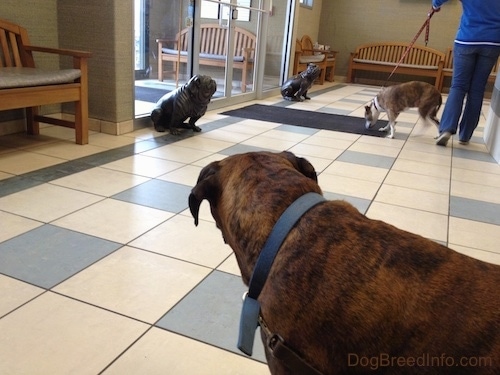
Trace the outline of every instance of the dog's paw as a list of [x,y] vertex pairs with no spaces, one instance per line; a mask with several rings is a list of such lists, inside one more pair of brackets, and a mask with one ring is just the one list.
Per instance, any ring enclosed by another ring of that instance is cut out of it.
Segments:
[[386,138],[393,139],[394,137],[394,135],[392,134],[390,134],[386,136]]

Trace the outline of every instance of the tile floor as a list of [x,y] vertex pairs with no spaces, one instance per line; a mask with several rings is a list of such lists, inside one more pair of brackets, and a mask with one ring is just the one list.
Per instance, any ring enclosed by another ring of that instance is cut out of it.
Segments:
[[[46,126],[38,138],[16,135],[0,137],[0,371],[4,375],[39,374],[268,374],[261,343],[257,342],[253,358],[247,358],[235,348],[242,294],[245,290],[234,258],[215,227],[206,203],[202,204],[201,224],[196,228],[187,208],[187,197],[202,167],[214,160],[249,150],[290,150],[310,160],[319,174],[319,183],[329,199],[346,199],[369,217],[381,219],[449,246],[455,250],[500,265],[500,167],[489,155],[482,141],[483,116],[470,146],[460,146],[455,138],[446,148],[434,145],[435,130],[419,126],[417,113],[411,109],[400,116],[395,140],[225,117],[218,111],[208,112],[199,122],[204,131],[194,135],[188,132],[179,137],[161,135],[150,128],[121,136],[93,133],[87,146],[74,145],[72,130]],[[314,87],[311,101],[290,104],[277,97],[259,103],[362,117],[364,104],[374,96],[378,88],[358,85],[328,84]],[[485,101],[484,115],[489,108]]]

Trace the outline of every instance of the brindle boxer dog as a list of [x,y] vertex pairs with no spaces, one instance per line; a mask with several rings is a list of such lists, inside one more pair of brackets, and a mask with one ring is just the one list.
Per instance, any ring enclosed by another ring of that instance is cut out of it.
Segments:
[[[320,203],[308,211],[289,233],[279,251],[260,295],[261,315],[270,332],[278,334],[299,356],[322,374],[371,373],[375,369],[388,374],[500,374],[500,267],[465,256],[435,242],[402,230],[383,222],[367,218],[346,202],[337,200]],[[248,284],[261,249],[282,212],[298,198],[309,192],[321,193],[313,166],[306,160],[287,152],[279,153],[257,152],[231,156],[208,165],[202,170],[189,198],[189,205],[197,225],[200,203],[207,198],[217,226],[235,254],[244,283]],[[261,331],[271,374],[298,374],[287,364],[272,356],[266,344],[267,334]]]

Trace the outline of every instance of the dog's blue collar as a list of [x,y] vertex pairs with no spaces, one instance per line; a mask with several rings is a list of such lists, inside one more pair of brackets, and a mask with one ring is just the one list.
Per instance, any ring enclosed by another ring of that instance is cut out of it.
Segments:
[[305,213],[313,207],[326,200],[323,196],[317,193],[307,193],[296,200],[284,211],[274,226],[258,258],[251,277],[249,285],[249,290],[245,295],[240,320],[240,326],[238,342],[238,348],[244,353],[251,356],[252,354],[255,332],[258,326],[258,322],[260,311],[260,304],[257,299],[265,283],[275,258],[283,242],[292,228]]

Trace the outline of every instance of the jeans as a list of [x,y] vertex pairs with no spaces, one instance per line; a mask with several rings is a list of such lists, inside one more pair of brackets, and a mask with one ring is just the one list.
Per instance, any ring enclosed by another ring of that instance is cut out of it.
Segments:
[[[466,46],[455,44],[453,54],[453,73],[451,86],[448,98],[442,116],[439,129],[439,133],[448,132],[455,134],[459,125],[459,139],[462,141],[469,141],[479,121],[484,95],[486,84],[490,73],[500,54],[500,47],[470,46]],[[465,97],[467,97],[465,108],[463,106]]]

